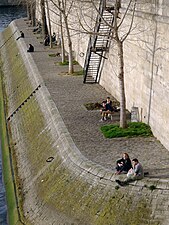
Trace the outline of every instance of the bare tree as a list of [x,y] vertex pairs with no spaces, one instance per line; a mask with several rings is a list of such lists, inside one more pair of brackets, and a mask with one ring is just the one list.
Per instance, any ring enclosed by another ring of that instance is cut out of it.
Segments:
[[36,26],[36,0],[32,0],[31,5],[31,18],[32,26]]
[[[60,29],[59,30],[57,37],[56,43],[61,46],[61,56],[62,62],[63,64],[66,60],[65,50],[64,37],[64,29],[63,20],[62,16],[63,18],[61,11],[57,10],[58,11],[51,9],[50,5],[49,8],[48,14],[50,15],[50,13],[52,13],[56,16],[54,20],[53,21],[50,17],[50,22],[53,24],[58,25],[56,26]],[[61,4],[59,1],[59,7],[61,7],[60,4]],[[59,19],[56,19],[57,18]]]
[[61,38],[60,36],[61,40],[61,53],[62,63],[64,63],[66,59],[65,54],[64,38],[63,30],[63,27],[62,14],[60,10],[59,14],[60,22],[60,32]]
[[18,5],[26,5],[27,0],[18,0],[16,1]]
[[42,35],[44,39],[47,33],[48,34],[47,24],[46,17],[45,4],[45,0],[40,0],[40,6],[41,14],[40,12],[41,16],[42,28]]
[[31,20],[31,0],[26,0],[27,16],[28,20]]
[[52,48],[52,38],[51,25],[50,14],[49,9],[48,0],[45,1],[47,10],[48,23],[49,29],[50,45],[50,48]]
[[[127,38],[131,32],[132,30],[135,13],[136,3],[137,5],[137,0],[115,0],[112,2],[108,1],[111,7],[114,18],[113,26],[112,24],[111,27],[111,34],[106,34],[108,35],[111,35],[112,41],[116,42],[116,44],[118,51],[118,56],[117,54],[119,64],[118,69],[118,73],[117,75],[119,80],[120,92],[120,127],[124,128],[127,126],[126,117],[126,98],[125,94],[124,71],[125,62],[124,61],[124,43]],[[84,31],[89,34],[95,35],[99,35],[104,37],[106,35],[105,33],[101,34],[101,33],[92,32],[91,26],[87,21],[84,17],[85,25],[84,27],[84,22],[82,23],[79,19],[79,23]],[[92,4],[93,9],[95,9],[95,14],[99,14],[98,6],[98,2],[91,0],[92,1],[87,1]],[[130,15],[130,24],[126,26],[125,25],[125,21],[128,15],[129,17]],[[103,16],[100,14],[100,17],[105,24],[107,24],[107,23]],[[104,0],[105,6],[106,8],[106,0]],[[86,15],[86,13],[79,12],[81,13],[79,14],[84,14]],[[83,1],[78,1],[82,4],[83,4]],[[123,11],[122,13],[120,12],[121,8]],[[122,8],[122,4],[124,5],[123,10]],[[121,13],[121,18],[119,17],[120,13]],[[86,16],[91,17],[92,16],[88,15]],[[77,17],[80,18],[80,16]]]
[[36,0],[20,0],[19,3],[19,4],[23,4],[26,5],[27,11],[27,16],[28,20],[32,20],[31,21],[32,26],[35,26],[36,24]]
[[[124,48],[123,46],[124,42],[127,38],[131,32],[133,24],[135,14],[135,10],[137,2],[137,0],[129,0],[127,7],[125,11],[121,20],[119,22],[119,10],[121,6],[121,0],[116,0],[115,7],[114,20],[113,35],[113,39],[116,41],[118,49],[119,65],[119,74],[118,74],[120,89],[120,127],[124,128],[127,126],[126,117],[126,99],[125,92],[124,73],[124,65],[125,67],[124,58]],[[129,11],[132,15],[131,16],[131,21],[127,31],[124,33],[122,32],[121,34],[120,29],[122,25],[125,20],[126,16]]]
[[[124,43],[127,38],[132,30],[135,13],[136,3],[137,5],[137,0],[126,0],[128,1],[120,0],[115,0],[111,2],[109,0],[109,6],[110,4],[113,10],[114,21],[112,26],[111,24],[111,34],[106,34],[111,36],[112,40],[117,43],[116,44],[118,51],[118,58],[119,66],[118,75],[120,90],[120,127],[124,128],[127,126],[126,117],[126,98],[125,94],[124,71],[125,64],[124,59]],[[98,9],[98,2],[94,0],[86,1],[76,0],[50,0],[50,1],[58,12],[57,13],[60,19],[61,33],[63,35],[62,28],[63,30],[63,24],[66,31],[66,36],[68,44],[69,54],[69,72],[70,74],[74,72],[73,63],[73,55],[71,35],[71,31],[72,27],[71,27],[69,19],[68,19],[71,14],[73,9],[77,9],[77,3],[83,4],[90,3],[96,15],[100,13]],[[86,27],[79,19],[79,23],[81,27],[81,32],[85,33],[92,34],[91,21],[90,20],[90,24],[84,19]],[[40,0],[41,11],[42,15],[42,21],[44,25],[46,16],[45,11],[45,0]],[[127,16],[130,16],[130,24],[125,27],[125,23]],[[49,12],[50,8],[47,3],[48,20],[50,24]],[[62,46],[64,46],[63,36],[61,35],[62,42]],[[93,32],[93,35],[107,35],[105,34],[98,34]],[[89,18],[89,15],[85,12],[85,16]],[[105,2],[105,8],[107,0],[101,0]],[[108,23],[103,18],[102,18],[103,22]],[[78,14],[77,18],[82,18]],[[118,17],[121,12],[121,18]],[[121,5],[125,6],[122,9]],[[74,10],[74,12],[76,11],[78,10]],[[94,17],[90,19],[96,18]],[[92,24],[93,26],[93,21]]]
[[[68,0],[70,1],[62,0],[51,0],[52,3],[57,10],[58,10],[60,19],[61,33],[62,36],[61,37],[62,49],[64,45],[63,32],[63,23],[64,21],[64,27],[66,31],[66,36],[68,44],[68,49],[69,67],[69,74],[72,74],[74,72],[73,59],[72,41],[71,38],[70,30],[68,18],[70,14],[74,4],[74,0]],[[63,48],[62,51],[63,53]],[[63,22],[62,21],[63,19]],[[63,54],[64,56],[64,53]]]

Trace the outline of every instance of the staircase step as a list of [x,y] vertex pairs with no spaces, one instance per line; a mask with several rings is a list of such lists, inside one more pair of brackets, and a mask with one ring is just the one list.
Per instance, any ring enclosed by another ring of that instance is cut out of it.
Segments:
[[92,67],[88,68],[88,71],[97,71],[98,70],[98,66],[97,68],[90,68]]
[[94,70],[98,69],[98,65],[95,67],[92,66],[94,65],[89,65],[89,68],[88,69]]

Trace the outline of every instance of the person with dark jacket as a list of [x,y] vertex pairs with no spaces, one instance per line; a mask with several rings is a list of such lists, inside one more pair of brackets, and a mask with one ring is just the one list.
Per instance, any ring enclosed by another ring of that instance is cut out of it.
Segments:
[[116,173],[115,173],[116,175],[121,173],[124,172],[122,173],[126,173],[132,168],[132,164],[129,156],[127,153],[123,153],[123,155],[121,159],[117,160],[116,165]]
[[29,45],[29,50],[28,48],[27,52],[34,52],[34,46],[30,44]]
[[15,40],[21,39],[19,38],[24,38],[24,34],[21,30],[20,32],[20,36]]
[[106,110],[112,112],[113,111],[112,102],[110,99],[110,97],[107,97],[106,104]]
[[102,115],[101,121],[107,120],[108,113],[109,114],[113,112],[112,101],[111,102],[110,97],[107,97],[107,100],[102,102],[103,108],[101,111],[101,117]]

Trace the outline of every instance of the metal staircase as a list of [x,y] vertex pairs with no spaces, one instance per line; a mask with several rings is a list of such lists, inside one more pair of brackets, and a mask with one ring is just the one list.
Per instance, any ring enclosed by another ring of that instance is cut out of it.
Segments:
[[85,60],[84,69],[84,83],[97,83],[99,82],[102,68],[106,53],[108,51],[110,43],[111,38],[112,24],[113,26],[114,17],[113,15],[114,7],[106,7],[106,0],[100,0],[99,12],[96,20],[96,24],[94,30],[94,34],[90,36],[88,47]]

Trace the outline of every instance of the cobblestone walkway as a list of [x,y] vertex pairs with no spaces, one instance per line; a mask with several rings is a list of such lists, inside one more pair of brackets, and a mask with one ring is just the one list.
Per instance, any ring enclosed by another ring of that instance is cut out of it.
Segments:
[[[84,105],[85,103],[96,102],[100,102],[108,96],[111,96],[99,84],[83,84],[82,76],[74,76],[66,75],[67,66],[60,66],[57,62],[61,61],[60,57],[52,57],[48,54],[59,52],[59,48],[51,49],[42,45],[38,35],[33,33],[31,27],[29,27],[27,22],[23,20],[18,20],[16,23],[20,30],[22,30],[25,34],[24,40],[17,40],[20,41],[24,41],[28,44],[30,43],[34,45],[35,49],[35,53],[27,53],[31,54],[50,93],[70,133],[72,138],[82,154],[91,160],[102,165],[107,168],[113,168],[115,165],[115,161],[121,156],[123,152],[128,152],[131,158],[137,157],[143,165],[145,169],[149,171],[150,177],[163,178],[169,178],[169,153],[158,140],[152,137],[148,138],[126,138],[106,139],[99,130],[103,123],[99,122],[100,118],[100,115],[98,111],[87,111]],[[76,66],[76,70],[81,70],[80,66]],[[118,119],[118,115],[114,115],[114,120]],[[104,124],[111,123],[110,121],[104,123]]]

